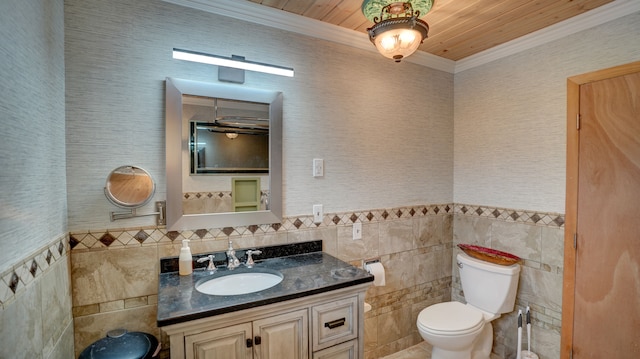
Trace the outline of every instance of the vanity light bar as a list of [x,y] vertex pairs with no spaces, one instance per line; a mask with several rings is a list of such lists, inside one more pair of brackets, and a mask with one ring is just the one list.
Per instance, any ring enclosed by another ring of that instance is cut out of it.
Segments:
[[284,67],[245,60],[241,60],[223,57],[215,55],[187,50],[173,48],[173,58],[183,60],[214,65],[252,71],[291,77],[295,76],[293,68]]

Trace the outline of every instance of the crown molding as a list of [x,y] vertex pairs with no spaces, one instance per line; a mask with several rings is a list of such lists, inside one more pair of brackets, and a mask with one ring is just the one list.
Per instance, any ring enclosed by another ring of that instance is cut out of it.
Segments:
[[[479,53],[457,61],[447,59],[425,52],[419,51],[402,61],[412,63],[451,73],[458,73],[525,50],[535,47],[616,19],[640,10],[640,0],[615,0],[610,3],[564,21]],[[253,23],[296,33],[349,46],[371,52],[378,52],[370,42],[366,34],[331,24],[254,3],[250,1],[226,0],[161,0],[166,2]]]
[[610,3],[537,31],[511,41],[457,61],[455,67],[455,73],[461,72],[535,47],[602,24],[630,14],[635,12],[640,11],[640,1],[636,0],[616,0]]
[[[378,53],[366,34],[331,24],[257,4],[250,1],[226,0],[162,0],[166,2],[192,8],[236,19],[296,33],[341,44],[367,51]],[[402,61],[408,62],[451,73],[455,71],[455,61],[447,59],[424,52],[417,52]]]

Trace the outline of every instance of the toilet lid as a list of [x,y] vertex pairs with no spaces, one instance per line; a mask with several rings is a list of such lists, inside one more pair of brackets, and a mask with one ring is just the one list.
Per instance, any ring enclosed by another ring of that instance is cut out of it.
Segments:
[[484,318],[481,312],[459,302],[453,301],[432,305],[421,311],[418,317],[418,324],[430,330],[440,332],[462,332],[477,328],[484,323]]

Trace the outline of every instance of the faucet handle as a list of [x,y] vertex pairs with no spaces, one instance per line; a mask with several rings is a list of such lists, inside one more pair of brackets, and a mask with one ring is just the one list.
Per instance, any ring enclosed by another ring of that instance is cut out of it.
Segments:
[[253,259],[252,256],[253,255],[258,255],[262,254],[262,251],[260,250],[247,250],[246,255],[247,255],[247,259],[245,265],[248,268],[252,268],[254,265],[255,264]]
[[209,261],[209,263],[207,267],[207,270],[211,271],[215,271],[218,269],[215,267],[214,260],[214,255],[207,255],[209,256],[202,257],[197,260],[198,263],[203,263],[201,262]]

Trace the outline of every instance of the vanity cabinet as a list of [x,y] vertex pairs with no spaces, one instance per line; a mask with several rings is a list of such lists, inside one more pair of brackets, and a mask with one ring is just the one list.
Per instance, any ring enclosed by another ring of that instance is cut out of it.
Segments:
[[364,347],[363,304],[367,283],[317,294],[207,317],[165,326],[161,328],[169,337],[171,354],[171,359],[344,359],[361,359]]
[[219,358],[232,359],[277,359],[281,358],[302,359],[307,359],[308,315],[306,310],[299,310],[293,312],[245,323],[185,336],[185,357],[197,359]]

